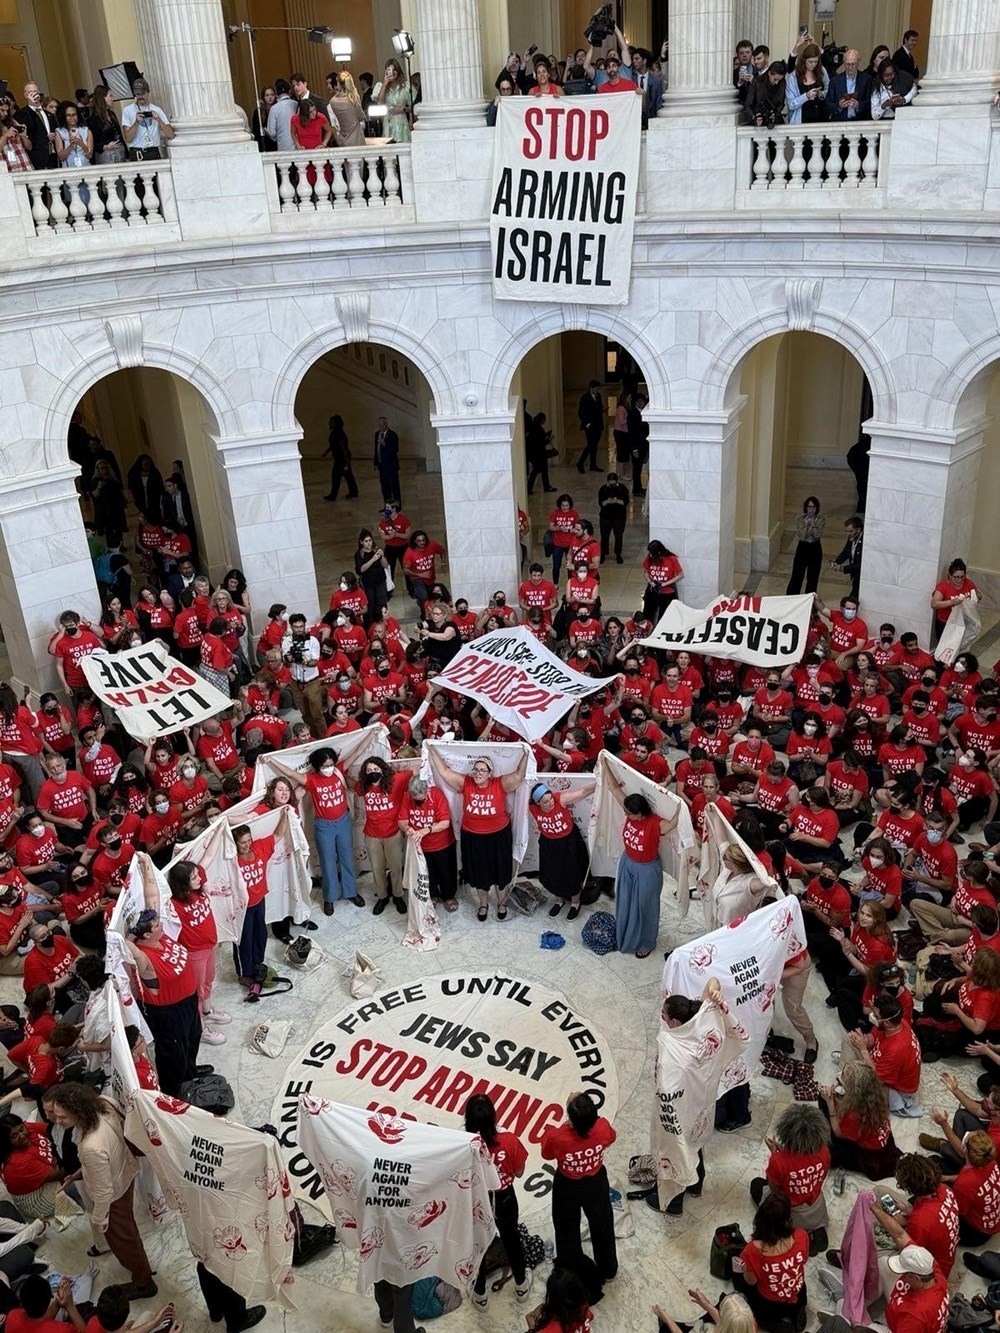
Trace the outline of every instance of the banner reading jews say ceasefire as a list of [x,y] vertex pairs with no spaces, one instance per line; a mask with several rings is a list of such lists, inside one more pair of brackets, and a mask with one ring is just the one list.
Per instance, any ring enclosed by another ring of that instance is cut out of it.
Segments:
[[607,687],[607,680],[587,677],[570,669],[527,630],[521,627],[485,635],[464,647],[440,674],[431,679],[432,685],[469,696],[483,705],[494,719],[530,742],[545,735],[579,699]]
[[792,665],[804,654],[814,597],[807,595],[763,597],[748,595],[720,598],[703,609],[690,608],[677,600],[671,604],[649,637],[640,640],[645,646],[674,651],[683,649],[764,668]]
[[144,741],[176,732],[215,715],[231,707],[231,700],[190,668],[170,656],[165,644],[157,639],[115,655],[96,652],[84,657],[80,664],[88,682],[98,699],[116,712],[126,730],[137,740]]
[[625,92],[617,96],[501,99],[495,131],[491,231],[495,297],[502,299],[588,304],[619,305],[628,302],[641,137],[641,97]]

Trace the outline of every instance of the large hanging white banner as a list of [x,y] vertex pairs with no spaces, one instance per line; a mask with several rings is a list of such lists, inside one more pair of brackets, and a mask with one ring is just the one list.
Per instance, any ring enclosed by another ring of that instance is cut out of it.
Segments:
[[277,1140],[273,1136],[217,1116],[162,1093],[140,1090],[131,1097],[125,1125],[126,1137],[149,1159],[169,1206],[181,1215],[191,1255],[250,1304],[275,1302],[286,1309],[294,1309],[289,1287],[294,1239],[293,1202],[289,1179]]
[[[595,783],[595,776],[590,772],[576,773],[550,772],[537,774],[536,782],[543,782],[553,795],[574,793]],[[569,806],[568,811],[586,843],[589,837],[593,803],[596,791]],[[525,854],[520,865],[520,873],[527,874],[538,871],[539,865],[539,834],[535,819],[529,819],[528,837]]]
[[440,923],[437,912],[431,900],[428,869],[424,853],[408,837],[406,841],[403,878],[407,902],[407,930],[402,942],[403,946],[418,951],[430,951],[439,948],[441,937]]
[[[126,1013],[118,994],[114,979],[109,979],[105,984],[103,995],[110,1034],[110,1053],[111,1075],[101,1095],[114,1102],[123,1117],[127,1114],[132,1097],[140,1091],[140,1084],[134,1061],[124,1029],[132,1020]],[[137,1160],[138,1171],[135,1190],[135,1201],[144,1207],[152,1220],[160,1224],[168,1218],[169,1206],[149,1159],[143,1156]]]
[[666,961],[663,974],[663,995],[679,994],[693,999],[700,997],[707,981],[716,977],[729,1010],[747,1032],[749,1040],[743,1053],[727,1067],[720,1083],[720,1093],[747,1082],[750,1068],[755,1068],[773,1019],[774,1004],[785,963],[806,949],[801,907],[796,897],[787,897],[673,950]]
[[[704,808],[703,821],[704,834],[701,851],[701,860],[697,883],[705,914],[706,929],[713,930],[727,923],[731,918],[744,916],[759,902],[747,903],[747,879],[755,878],[769,897],[783,897],[779,883],[716,806],[709,804]],[[726,848],[734,845],[742,851],[751,865],[753,877],[729,875],[721,859]]]
[[690,1021],[675,1029],[663,1025],[658,1036],[655,1070],[655,1094],[650,1148],[656,1162],[660,1207],[664,1209],[681,1190],[697,1181],[697,1154],[711,1136],[720,1082],[727,1067],[741,1055],[749,1040],[748,1033],[723,1002],[714,1002],[709,997]]
[[485,635],[464,647],[440,674],[431,679],[431,685],[468,696],[482,704],[494,719],[531,742],[543,737],[581,698],[608,687],[608,679],[593,679],[570,669],[522,626]]
[[462,815],[462,795],[439,783],[429,757],[429,750],[436,750],[444,764],[458,774],[465,776],[471,773],[473,763],[484,756],[493,763],[495,777],[503,777],[515,770],[523,753],[528,752],[525,779],[513,792],[506,795],[506,807],[511,820],[514,862],[520,866],[527,848],[530,820],[528,813],[529,796],[536,772],[534,753],[522,742],[496,742],[426,741],[423,747],[424,757],[420,775],[432,785],[439,786],[448,804],[456,837],[459,841]]
[[105,963],[108,974],[115,981],[128,1024],[137,1025],[147,1041],[151,1041],[151,1034],[139,1005],[140,993],[135,967],[125,942],[126,924],[130,916],[143,910],[148,903],[158,913],[166,935],[175,941],[180,934],[181,924],[163,874],[145,853],[136,853],[130,862],[128,879],[114,906],[106,931]]
[[180,731],[230,708],[233,701],[195,671],[169,655],[166,645],[161,640],[152,640],[146,644],[115,654],[98,651],[83,658],[80,664],[88,683],[99,700],[114,710],[125,728],[136,740],[145,741]]
[[491,225],[494,295],[501,299],[619,306],[628,302],[641,140],[641,99],[636,93],[615,96],[501,99],[495,130]]
[[661,838],[660,855],[665,872],[676,881],[678,899],[683,914],[687,911],[689,891],[689,869],[695,843],[694,831],[688,807],[677,797],[607,752],[601,751],[594,774],[597,785],[592,802],[588,842],[591,853],[591,875],[615,877],[623,848],[622,833],[625,817],[621,804],[612,796],[612,787],[622,786],[622,795],[641,794],[648,800],[653,810],[661,819],[668,820],[677,815],[677,822],[673,830]]
[[496,1233],[489,1191],[499,1189],[499,1175],[481,1138],[459,1130],[440,1128],[380,1112],[373,1113],[304,1094],[299,1097],[298,1142],[322,1178],[331,1201],[342,1245],[359,1253],[357,1290],[364,1294],[380,1279],[401,1287],[432,1275],[464,1290],[473,1286],[482,1257]]
[[981,617],[978,608],[979,597],[973,592],[966,601],[961,602],[952,607],[935,649],[934,656],[937,660],[948,666],[953,664],[957,656],[968,650],[979,636],[982,629]]
[[684,649],[765,668],[796,664],[804,655],[814,596],[806,595],[763,597],[747,595],[719,599],[703,609],[691,608],[678,601],[672,602],[650,636],[640,641],[646,646],[671,651]]

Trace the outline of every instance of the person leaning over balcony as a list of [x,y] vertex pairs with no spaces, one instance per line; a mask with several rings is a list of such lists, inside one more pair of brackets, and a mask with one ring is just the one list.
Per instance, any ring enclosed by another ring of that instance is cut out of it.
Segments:
[[871,102],[872,80],[867,71],[859,72],[860,55],[856,49],[844,52],[843,67],[829,82],[826,101],[830,119],[840,121],[869,118]]
[[[302,98],[298,105],[298,109],[291,118],[290,127],[295,148],[301,150],[314,150],[328,145],[333,137],[333,128],[326,114],[317,110],[314,103],[306,98]],[[315,183],[315,169],[311,167],[312,177],[309,184]]]
[[537,57],[534,62],[535,83],[531,90],[529,95],[537,97],[550,96],[560,97],[564,95],[563,88],[552,80],[552,68],[547,57]]
[[124,138],[127,145],[129,160],[138,161],[163,158],[162,143],[173,139],[175,132],[162,108],[149,101],[149,85],[144,79],[136,79],[132,86],[135,101],[123,110],[121,122]]
[[32,167],[29,152],[31,141],[27,132],[16,118],[16,109],[11,99],[2,99],[0,103],[0,152],[9,172],[31,171]]
[[782,61],[776,61],[769,66],[764,74],[750,86],[741,117],[743,124],[768,128],[783,124],[786,98],[786,64]]
[[267,136],[275,143],[279,152],[293,152],[296,146],[293,139],[291,129],[291,120],[298,110],[297,102],[292,98],[289,82],[279,78],[275,82],[276,101],[267,114],[266,129]]
[[885,60],[880,66],[876,85],[871,94],[871,111],[873,120],[894,119],[897,108],[911,104],[917,92],[917,85],[910,80],[909,76],[897,70],[890,60]]
[[500,103],[505,98],[515,95],[515,85],[510,76],[505,73],[498,77],[496,84],[496,93],[493,99],[488,105],[486,111],[486,122],[488,127],[495,127]]
[[93,137],[93,161],[97,164],[114,164],[126,161],[126,151],[121,126],[113,107],[114,98],[110,89],[104,84],[99,84],[94,88],[89,115],[88,127]]
[[805,124],[822,122],[827,119],[826,97],[829,77],[821,62],[821,52],[819,46],[811,42],[802,46],[795,60],[795,68],[787,75],[786,92],[789,124]]
[[345,70],[338,75],[331,76],[334,80],[334,89],[329,105],[331,120],[334,115],[339,126],[336,135],[336,142],[339,147],[365,146],[365,116],[360,96],[350,72]]
[[94,149],[93,135],[89,129],[79,124],[79,110],[74,102],[67,101],[60,103],[57,114],[57,125],[55,146],[60,165],[67,168],[82,168],[90,165]]

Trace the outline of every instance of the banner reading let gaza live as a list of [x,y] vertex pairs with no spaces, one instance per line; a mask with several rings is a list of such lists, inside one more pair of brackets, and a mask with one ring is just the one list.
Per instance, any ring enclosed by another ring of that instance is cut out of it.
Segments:
[[790,665],[798,662],[804,653],[813,602],[812,594],[795,596],[760,597],[745,595],[718,599],[706,608],[696,609],[675,601],[668,608],[650,636],[640,641],[646,646],[670,650],[687,649],[764,668]]
[[491,234],[495,296],[501,299],[588,304],[624,304],[628,301],[641,139],[641,97],[623,94],[616,96],[502,99],[498,109],[494,146]]
[[528,631],[521,627],[487,634],[463,648],[441,673],[430,680],[432,685],[464,694],[483,704],[496,720],[530,742],[544,736],[578,699],[606,687],[606,680],[590,678],[571,670]]
[[232,701],[194,671],[170,656],[165,644],[156,639],[148,643],[113,655],[97,652],[82,658],[81,665],[88,683],[99,700],[114,709],[128,733],[140,742],[176,732],[228,709]]

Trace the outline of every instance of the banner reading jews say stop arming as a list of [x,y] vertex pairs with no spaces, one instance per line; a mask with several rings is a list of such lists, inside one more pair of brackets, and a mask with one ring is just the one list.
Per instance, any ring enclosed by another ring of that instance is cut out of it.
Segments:
[[499,299],[587,304],[618,305],[628,302],[641,140],[641,98],[631,89],[616,96],[500,99],[495,133],[491,221],[494,295]]
[[682,649],[719,658],[724,658],[763,668],[796,664],[804,655],[814,596],[806,595],[762,597],[748,595],[720,598],[703,609],[690,608],[677,600],[671,604],[649,637],[639,641],[648,647],[677,651]]
[[607,687],[607,680],[590,678],[570,669],[523,627],[486,634],[464,647],[444,669],[430,681],[432,685],[469,696],[484,706],[495,720],[530,742],[543,737],[579,699]]
[[114,709],[125,728],[136,740],[145,741],[174,733],[220,713],[231,706],[231,700],[197,673],[169,655],[166,645],[157,639],[115,655],[97,652],[82,658],[80,664],[88,683],[99,700]]

